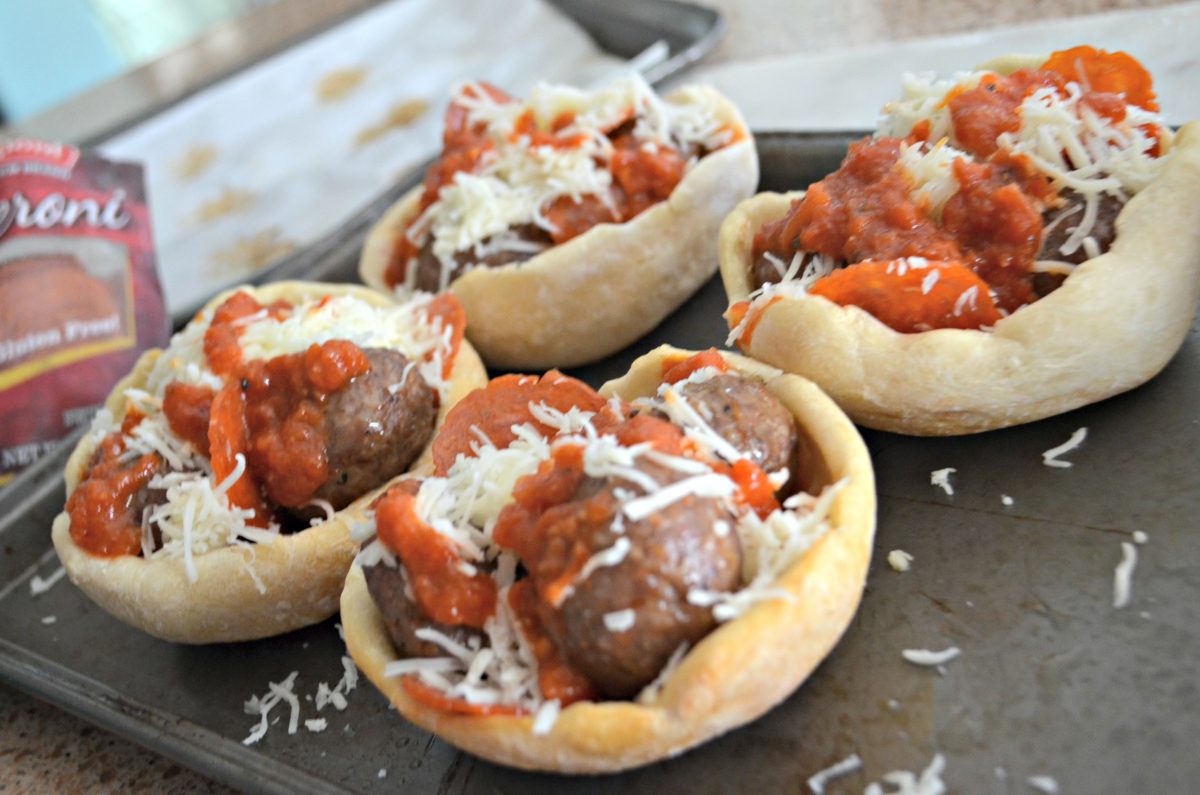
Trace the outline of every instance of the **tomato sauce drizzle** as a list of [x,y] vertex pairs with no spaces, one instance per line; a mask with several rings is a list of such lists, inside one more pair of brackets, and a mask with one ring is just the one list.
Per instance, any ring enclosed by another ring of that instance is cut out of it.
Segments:
[[141,548],[141,515],[135,515],[135,498],[147,487],[162,463],[156,454],[147,454],[125,464],[120,460],[126,449],[123,437],[125,425],[131,431],[142,417],[138,412],[126,416],[122,432],[109,433],[100,443],[95,461],[67,501],[66,510],[70,517],[70,535],[75,544],[88,553],[100,557],[113,557],[138,554]]
[[209,445],[210,409],[216,394],[215,390],[208,386],[174,381],[167,384],[162,404],[162,409],[171,430],[178,436],[189,443],[204,456],[209,456]]
[[543,697],[548,700],[558,700],[563,707],[578,701],[596,700],[598,693],[586,677],[569,663],[545,628],[539,615],[538,603],[539,597],[528,577],[513,584],[508,592],[507,598],[524,637],[537,660],[539,688]]
[[315,493],[328,479],[327,439],[322,406],[332,394],[369,369],[369,362],[361,349],[347,340],[333,340],[311,346],[303,352],[248,362],[242,369],[242,390],[244,394],[248,461],[270,499],[285,507],[300,507],[311,501]]
[[453,542],[424,523],[416,512],[416,498],[405,489],[392,489],[376,503],[376,526],[379,540],[403,562],[417,603],[427,617],[441,623],[479,628],[495,613],[497,593],[495,582],[485,572],[465,573],[461,567],[463,560]]
[[[424,313],[426,321],[434,325],[439,332],[448,327],[452,329],[448,348],[444,353],[442,372],[442,378],[450,378],[459,351],[464,337],[466,322],[465,311],[458,299],[450,293],[442,293],[435,296],[425,308]],[[427,360],[433,356],[432,352],[426,355]]]

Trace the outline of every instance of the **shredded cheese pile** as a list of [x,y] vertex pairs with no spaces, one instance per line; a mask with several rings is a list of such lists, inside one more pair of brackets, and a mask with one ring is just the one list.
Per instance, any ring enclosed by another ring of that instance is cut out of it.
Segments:
[[[503,249],[535,254],[543,247],[513,235],[510,230],[530,223],[550,232],[558,231],[542,212],[552,201],[566,196],[576,202],[587,196],[598,196],[610,206],[612,142],[603,131],[633,120],[632,136],[649,152],[665,146],[687,153],[695,146],[707,152],[728,144],[734,135],[721,116],[714,94],[697,88],[684,88],[668,102],[659,97],[640,75],[633,73],[591,93],[568,87],[538,84],[526,102],[497,102],[479,83],[462,83],[452,94],[451,102],[467,109],[469,125],[482,125],[494,147],[473,172],[461,171],[439,191],[438,198],[406,231],[410,241],[420,245],[428,234],[434,235],[433,253],[441,264],[441,289],[445,289],[459,252],[470,251],[477,259]],[[514,135],[518,119],[530,110],[540,130],[548,130],[567,113],[574,118],[556,132],[563,141],[579,135],[578,146],[532,145],[527,136]],[[407,268],[404,289],[411,290],[415,283],[417,268]]]
[[[385,676],[413,675],[453,698],[480,705],[504,704],[520,707],[535,715],[534,732],[549,731],[560,705],[543,700],[538,684],[536,660],[508,605],[507,591],[516,579],[518,559],[493,541],[492,534],[502,510],[512,499],[513,485],[521,475],[533,473],[560,445],[582,446],[584,474],[594,478],[616,477],[635,485],[643,494],[617,487],[623,503],[610,528],[617,537],[612,546],[593,554],[576,577],[575,587],[601,567],[619,565],[633,545],[623,534],[626,521],[636,522],[690,494],[732,500],[737,485],[697,459],[666,455],[645,444],[622,447],[613,436],[599,435],[592,421],[595,414],[575,408],[562,412],[541,404],[530,404],[531,414],[555,431],[548,440],[529,424],[512,426],[517,438],[505,448],[498,448],[480,431],[471,456],[460,455],[445,476],[423,479],[415,500],[416,513],[426,525],[453,542],[468,569],[490,568],[499,590],[496,613],[483,626],[484,643],[474,634],[464,643],[430,627],[418,629],[415,635],[442,648],[444,657],[400,659],[386,665]],[[717,622],[731,621],[762,601],[793,598],[776,585],[779,579],[829,529],[828,516],[833,502],[846,483],[844,479],[815,496],[801,493],[789,498],[782,508],[761,519],[752,511],[742,512],[734,527],[722,519],[714,523],[714,534],[738,533],[743,552],[742,585],[730,593],[691,588],[686,597],[691,604],[710,607]],[[657,407],[676,421],[698,448],[719,457],[744,457],[713,430],[679,393],[682,383],[663,386],[654,397],[638,402],[641,407]],[[365,542],[358,559],[361,566],[396,565],[395,558],[374,535],[373,519],[352,529],[353,537]],[[670,672],[686,654],[686,644],[675,651],[660,676],[637,696],[642,703],[653,701]],[[635,466],[643,458],[687,476],[663,486]],[[626,632],[636,624],[635,610],[613,610],[602,618],[608,632]],[[708,367],[690,375],[692,382],[709,378],[717,371]],[[600,410],[622,416],[619,400]]]
[[[121,460],[132,461],[145,454],[155,454],[165,462],[167,472],[156,474],[147,487],[164,491],[165,501],[146,508],[141,519],[143,557],[149,560],[165,558],[182,559],[190,583],[199,578],[195,557],[222,547],[240,547],[244,550],[246,571],[261,593],[266,589],[253,569],[254,545],[272,543],[278,535],[278,526],[262,529],[249,524],[254,512],[232,506],[225,495],[245,472],[246,460],[238,453],[236,469],[222,483],[215,482],[209,459],[172,431],[161,408],[167,386],[174,381],[220,389],[225,382],[208,368],[203,347],[204,335],[212,320],[212,310],[206,310],[174,337],[149,370],[144,388],[129,388],[124,391],[125,413],[134,410],[146,415],[124,438],[126,449]],[[347,295],[300,303],[283,319],[271,318],[265,310],[240,321],[243,327],[240,341],[245,360],[264,359],[302,351],[312,345],[339,338],[363,346],[399,349],[444,399],[448,385],[441,368],[449,349],[450,329],[425,320],[424,310],[433,297],[422,294],[399,306],[377,307]],[[109,410],[101,410],[93,420],[91,432],[95,445],[121,425]]]

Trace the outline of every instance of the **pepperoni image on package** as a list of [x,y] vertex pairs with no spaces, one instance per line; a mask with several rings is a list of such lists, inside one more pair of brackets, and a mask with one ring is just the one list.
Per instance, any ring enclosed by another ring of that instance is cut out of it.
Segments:
[[170,330],[157,273],[141,165],[109,161],[68,146],[29,140],[17,140],[0,143],[0,486],[79,425],[87,421],[143,350],[164,344]]

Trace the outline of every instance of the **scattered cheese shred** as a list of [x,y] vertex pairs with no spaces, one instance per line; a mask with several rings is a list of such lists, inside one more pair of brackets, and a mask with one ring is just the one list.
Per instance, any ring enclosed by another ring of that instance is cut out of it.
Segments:
[[306,729],[310,732],[317,733],[325,731],[327,728],[327,720],[324,718],[317,718],[313,719],[306,719],[304,723]]
[[1135,544],[1141,545],[1147,543],[1149,539],[1148,534],[1141,530],[1133,531],[1132,538]]
[[545,702],[540,706],[536,714],[532,727],[532,733],[539,736],[547,734],[551,731],[557,719],[560,712],[561,704],[558,699],[554,699]]
[[1086,438],[1088,431],[1087,427],[1081,427],[1074,432],[1066,442],[1042,453],[1042,459],[1045,466],[1057,468],[1069,468],[1073,466],[1072,462],[1059,459],[1061,455],[1074,450],[1080,446]]
[[814,795],[824,795],[825,785],[833,780],[849,774],[862,768],[862,759],[855,753],[848,757],[810,776],[807,781],[807,785]]
[[924,666],[940,666],[960,656],[960,651],[958,647],[952,646],[940,651],[936,651],[925,649],[906,649],[902,651],[903,658],[912,663]]
[[269,719],[272,709],[281,701],[286,701],[291,709],[288,733],[293,735],[297,729],[299,717],[299,701],[293,691],[294,684],[299,672],[294,671],[280,683],[268,683],[268,693],[261,697],[254,696],[244,703],[244,710],[246,714],[259,716],[260,720],[256,726],[252,727],[250,734],[243,741],[243,745],[254,745],[266,735],[270,725]]
[[1122,542],[1122,559],[1114,569],[1114,586],[1113,607],[1117,609],[1123,609],[1131,602],[1131,583],[1132,575],[1138,559],[1137,547],[1131,542]]
[[66,572],[64,567],[60,566],[45,579],[35,574],[30,580],[30,592],[32,596],[38,596],[48,591],[60,580],[65,576]]
[[1031,787],[1049,795],[1057,795],[1059,788],[1056,779],[1047,775],[1035,775],[1027,777],[1026,781]]
[[932,471],[930,481],[931,485],[941,487],[948,496],[953,496],[954,490],[950,482],[950,476],[957,472],[956,468],[950,467]]
[[51,625],[57,623],[57,617],[54,615],[47,615],[42,618],[40,622],[44,625]]
[[1002,494],[1000,498],[1002,505],[1006,507],[1010,507],[1014,505],[1014,499],[1010,496],[1006,494]]
[[607,630],[615,633],[627,631],[635,625],[636,619],[636,611],[630,607],[626,609],[611,612],[603,614],[603,621]]
[[909,553],[900,549],[895,549],[890,551],[887,557],[887,561],[893,570],[900,572],[905,572],[909,571],[911,562],[915,557]]
[[940,753],[935,755],[927,768],[918,776],[908,771],[893,771],[883,774],[882,781],[896,788],[888,792],[884,790],[882,784],[875,782],[868,785],[864,791],[864,795],[944,795],[948,790],[940,775],[945,768],[945,757]]

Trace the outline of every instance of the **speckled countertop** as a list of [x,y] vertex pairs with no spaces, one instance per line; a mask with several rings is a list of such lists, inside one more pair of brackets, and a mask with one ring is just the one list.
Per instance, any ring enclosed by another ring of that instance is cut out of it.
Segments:
[[[839,4],[809,0],[702,0],[705,4],[719,8],[729,21],[727,35],[706,63],[721,62],[798,52],[835,51],[858,45],[894,41],[1121,9],[1167,6],[1172,0],[1016,0],[1003,3],[979,0],[848,0]],[[0,686],[0,795],[27,793],[156,792],[165,795],[229,792],[227,788],[154,753],[145,750],[5,686]]]

